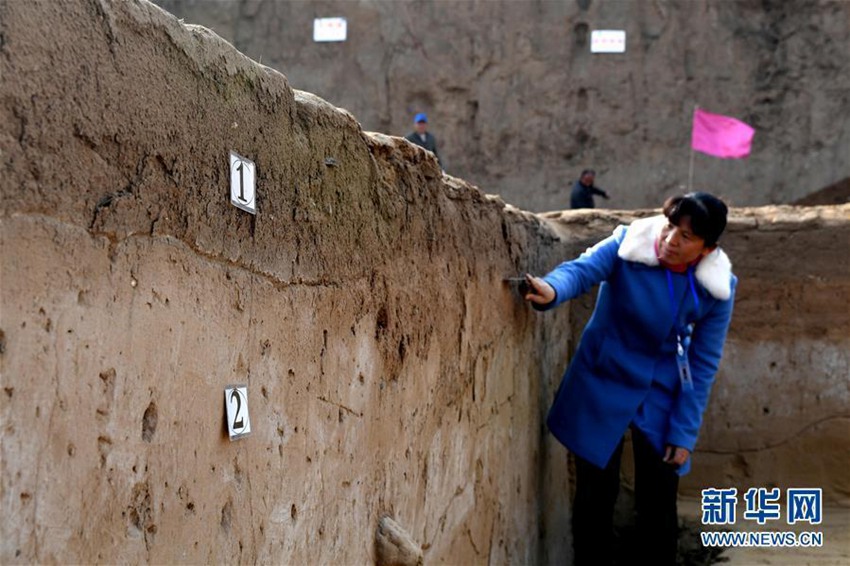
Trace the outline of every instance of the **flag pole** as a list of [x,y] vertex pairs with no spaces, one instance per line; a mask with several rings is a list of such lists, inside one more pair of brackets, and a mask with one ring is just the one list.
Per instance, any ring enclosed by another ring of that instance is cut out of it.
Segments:
[[[692,189],[693,174],[694,164],[694,152],[693,143],[691,143],[690,159],[689,168],[687,190],[689,193]],[[694,111],[692,115],[692,136],[693,134],[693,118],[698,107],[696,103],[694,106]]]
[[694,164],[694,150],[691,146],[690,157],[689,171],[688,178],[687,190],[689,193],[692,189],[693,172]]

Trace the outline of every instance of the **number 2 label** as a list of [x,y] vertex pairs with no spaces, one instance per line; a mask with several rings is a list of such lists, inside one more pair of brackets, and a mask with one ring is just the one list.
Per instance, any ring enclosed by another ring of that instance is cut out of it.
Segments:
[[251,433],[251,427],[248,406],[248,397],[247,386],[243,385],[230,385],[225,388],[225,393],[226,415],[230,440],[234,440],[246,436]]

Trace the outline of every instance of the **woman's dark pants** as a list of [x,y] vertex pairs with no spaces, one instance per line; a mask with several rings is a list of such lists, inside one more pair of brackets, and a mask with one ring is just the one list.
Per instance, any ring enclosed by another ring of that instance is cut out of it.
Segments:
[[[632,428],[632,442],[635,456],[636,546],[627,556],[634,557],[633,563],[660,565],[676,565],[678,526],[676,499],[679,477],[674,467],[664,462],[640,431]],[[605,469],[601,469],[576,455],[576,490],[572,521],[573,542],[576,566],[610,564],[614,561],[613,514],[620,483],[619,473],[623,444],[622,439]]]

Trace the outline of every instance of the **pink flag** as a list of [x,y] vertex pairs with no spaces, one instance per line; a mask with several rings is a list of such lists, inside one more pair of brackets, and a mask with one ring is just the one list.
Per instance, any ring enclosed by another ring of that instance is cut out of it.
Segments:
[[692,149],[721,158],[744,158],[750,154],[754,129],[745,123],[734,118],[722,115],[709,113],[698,108],[694,111],[692,137]]

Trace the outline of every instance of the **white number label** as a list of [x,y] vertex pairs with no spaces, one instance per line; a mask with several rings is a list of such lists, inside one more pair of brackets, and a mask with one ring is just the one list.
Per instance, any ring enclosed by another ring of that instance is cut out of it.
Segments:
[[256,214],[255,184],[256,174],[256,168],[253,162],[231,151],[230,154],[230,189],[231,203],[241,209],[252,214]]
[[251,433],[251,427],[248,408],[248,397],[247,386],[241,385],[232,385],[225,388],[226,415],[230,440],[234,440],[246,436]]

